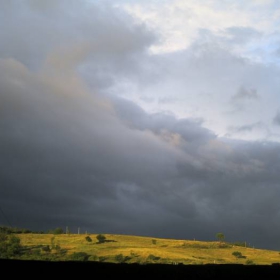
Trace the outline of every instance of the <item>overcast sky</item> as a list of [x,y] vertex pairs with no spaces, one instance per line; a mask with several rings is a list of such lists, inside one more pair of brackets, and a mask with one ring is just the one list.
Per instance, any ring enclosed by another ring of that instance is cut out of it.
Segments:
[[227,0],[223,1],[205,0],[122,0],[118,1],[70,0],[12,0],[0,2],[0,225],[45,231],[59,227],[75,232],[124,234],[176,239],[210,241],[216,240],[216,233],[222,232],[228,242],[244,242],[257,248],[280,250],[280,18],[280,4],[278,0]]

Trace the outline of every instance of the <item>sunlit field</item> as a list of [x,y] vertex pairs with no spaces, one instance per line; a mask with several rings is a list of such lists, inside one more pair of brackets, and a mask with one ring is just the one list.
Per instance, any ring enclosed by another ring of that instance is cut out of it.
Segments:
[[42,258],[48,260],[66,260],[74,256],[85,256],[81,260],[117,263],[136,263],[145,264],[149,263],[172,264],[197,265],[206,264],[221,264],[270,265],[276,263],[280,263],[280,253],[277,251],[266,250],[241,246],[237,246],[230,243],[218,241],[214,242],[195,241],[187,240],[178,240],[136,236],[122,235],[103,234],[104,240],[100,243],[96,234],[39,234],[30,233],[26,234],[17,234],[21,241],[21,245],[25,248],[26,253],[23,258],[28,259],[38,259]]

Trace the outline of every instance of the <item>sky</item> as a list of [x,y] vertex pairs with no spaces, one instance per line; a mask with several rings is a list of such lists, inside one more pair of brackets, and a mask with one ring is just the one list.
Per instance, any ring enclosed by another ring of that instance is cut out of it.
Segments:
[[122,234],[188,240],[215,241],[217,233],[223,233],[227,242],[245,242],[249,246],[262,249],[280,250],[280,73],[280,3],[276,0],[184,0],[122,0],[118,1],[70,0],[9,0],[0,3],[0,225],[43,231],[59,228],[82,233]]

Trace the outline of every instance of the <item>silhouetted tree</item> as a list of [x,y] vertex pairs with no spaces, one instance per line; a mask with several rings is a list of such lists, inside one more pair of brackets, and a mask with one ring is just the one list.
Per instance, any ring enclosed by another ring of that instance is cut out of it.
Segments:
[[104,243],[106,239],[105,235],[101,234],[98,234],[96,237],[99,243]]
[[219,241],[223,241],[225,239],[225,235],[222,233],[218,233],[217,232],[216,237]]

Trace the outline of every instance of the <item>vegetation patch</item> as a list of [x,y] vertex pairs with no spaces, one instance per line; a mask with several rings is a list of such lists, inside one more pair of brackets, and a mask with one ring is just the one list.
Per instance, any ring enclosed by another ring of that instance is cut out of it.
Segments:
[[82,252],[76,252],[72,253],[69,257],[69,260],[76,261],[88,261],[88,260],[90,256],[91,255],[86,254],[88,253]]
[[246,256],[243,256],[241,252],[237,251],[235,251],[231,254],[234,256],[235,256],[235,257],[240,259],[241,258],[246,258]]
[[200,259],[207,259],[205,257],[197,256],[192,256],[193,258]]
[[[98,234],[60,234],[23,233],[15,234],[5,228],[5,233],[0,233],[0,258],[28,260],[59,261],[71,260],[120,263],[135,263],[142,264],[146,263],[183,264],[234,264],[236,263],[246,265],[256,264],[257,265],[270,265],[279,263],[279,251],[264,250],[240,246],[237,250],[232,250],[233,244],[218,240],[213,242],[200,241],[163,239],[157,238],[136,236],[116,235],[107,235],[101,234],[105,239]],[[154,244],[152,240],[156,240],[156,244]]]
[[150,254],[147,258],[148,261],[157,261],[161,259],[161,258],[152,254]]
[[116,262],[120,263],[124,263],[128,262],[133,258],[130,256],[124,256],[123,254],[119,254],[115,256],[115,258]]
[[111,240],[107,239],[105,235],[101,234],[98,234],[96,237],[97,241],[98,240],[97,244],[101,244],[107,242],[107,243],[110,242],[117,242],[115,240]]

